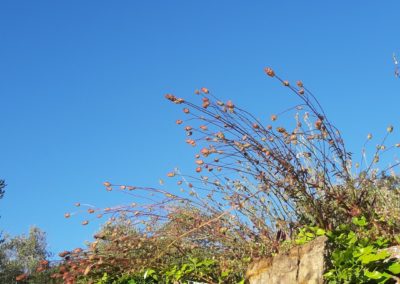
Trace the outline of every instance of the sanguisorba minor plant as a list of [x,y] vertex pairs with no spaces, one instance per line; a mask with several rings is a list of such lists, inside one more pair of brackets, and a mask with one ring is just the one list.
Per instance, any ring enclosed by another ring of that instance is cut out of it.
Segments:
[[183,116],[175,122],[185,131],[187,144],[198,149],[195,159],[196,169],[194,174],[187,175],[175,168],[166,175],[176,180],[177,188],[170,191],[160,188],[153,188],[134,185],[121,185],[105,182],[105,189],[125,191],[133,196],[136,203],[106,208],[88,208],[88,214],[110,215],[112,221],[119,216],[124,215],[124,226],[111,229],[93,242],[86,250],[65,251],[60,255],[66,258],[59,272],[53,276],[69,281],[101,278],[105,273],[142,275],[152,269],[164,274],[173,267],[180,268],[190,256],[199,259],[211,259],[219,263],[214,276],[199,272],[190,274],[190,279],[215,283],[225,281],[232,282],[242,278],[248,261],[255,258],[271,255],[279,250],[283,241],[294,238],[298,228],[304,225],[312,225],[327,230],[331,230],[341,224],[350,223],[353,217],[364,216],[383,234],[395,234],[400,232],[400,210],[389,206],[385,202],[389,197],[396,205],[400,205],[399,195],[392,190],[399,182],[393,171],[398,162],[387,168],[377,169],[380,155],[400,145],[386,146],[386,140],[393,130],[393,126],[388,126],[386,136],[378,146],[371,162],[353,163],[351,154],[347,150],[340,132],[331,122],[316,98],[300,80],[293,84],[281,78],[270,68],[265,68],[265,74],[279,82],[298,98],[299,103],[286,111],[294,114],[294,125],[290,128],[280,125],[280,115],[271,115],[268,122],[261,121],[231,101],[222,101],[206,88],[197,89],[194,94],[201,103],[194,103],[171,94],[165,95],[166,99],[180,108]]

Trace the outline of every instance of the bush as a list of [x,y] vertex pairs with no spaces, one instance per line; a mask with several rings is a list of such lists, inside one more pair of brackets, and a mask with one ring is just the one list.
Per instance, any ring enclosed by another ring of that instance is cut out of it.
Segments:
[[[300,103],[284,112],[292,112],[295,119],[295,127],[286,127],[277,115],[271,115],[269,124],[261,121],[229,100],[225,102],[217,98],[206,87],[194,92],[202,100],[199,105],[170,94],[165,96],[170,102],[181,106],[185,121],[178,119],[176,123],[184,126],[187,145],[200,148],[195,157],[196,173],[187,175],[175,168],[166,175],[177,182],[178,191],[132,185],[118,185],[107,182],[103,183],[107,190],[129,191],[136,200],[143,200],[142,196],[151,196],[152,203],[142,203],[98,209],[89,208],[87,212],[113,216],[98,238],[85,250],[80,249],[62,254],[67,258],[56,276],[66,279],[97,280],[110,275],[116,279],[130,275],[142,275],[144,280],[151,276],[158,277],[158,281],[168,282],[169,275],[184,275],[212,283],[240,281],[250,260],[275,254],[290,240],[308,238],[304,228],[314,228],[317,235],[349,223],[356,217],[364,216],[371,223],[371,243],[378,240],[375,236],[392,236],[400,232],[400,198],[397,175],[392,171],[396,164],[378,171],[380,155],[400,145],[386,146],[388,136],[393,132],[393,126],[388,126],[386,135],[375,151],[372,162],[353,163],[352,156],[347,150],[340,133],[327,117],[324,110],[315,97],[300,81],[293,85],[277,76],[271,68],[265,68],[266,75],[276,79],[299,99]],[[193,263],[192,259],[199,263],[209,263],[209,273],[198,274],[186,273]],[[373,136],[368,135],[367,143]],[[123,216],[122,221],[115,216]]]

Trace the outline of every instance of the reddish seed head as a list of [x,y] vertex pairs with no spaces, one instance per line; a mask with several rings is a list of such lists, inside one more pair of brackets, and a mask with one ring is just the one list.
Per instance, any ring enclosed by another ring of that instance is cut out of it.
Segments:
[[180,125],[181,123],[182,125],[183,121],[179,119],[177,121],[176,119],[176,124]]
[[110,187],[111,185],[111,183],[109,182],[105,182],[102,184],[106,187]]
[[229,109],[233,109],[235,107],[232,101],[230,99],[228,102],[227,100],[226,107]]
[[95,210],[91,208],[87,210],[89,214],[91,214],[95,212]]
[[71,214],[70,216],[70,213],[65,213],[64,216],[66,218],[70,218]]
[[187,139],[186,142],[188,144],[194,146],[196,146],[196,142],[195,141],[191,139]]
[[174,172],[170,172],[166,175],[169,177],[174,177],[175,175],[175,173]]
[[78,254],[82,252],[83,250],[81,248],[77,248],[75,249],[74,249],[73,253]]
[[125,190],[126,188],[126,186],[125,185],[121,185],[120,188],[121,190]]
[[259,125],[255,123],[253,125],[254,130],[255,129],[259,129]]
[[198,173],[202,171],[202,168],[201,167],[197,167],[196,170],[197,174]]
[[190,111],[188,108],[184,108],[183,111],[186,115],[187,114],[191,112]]
[[303,88],[302,88],[297,92],[301,95],[303,95],[305,93]]
[[202,160],[196,160],[196,164],[201,165],[205,164],[204,163],[204,161]]
[[185,129],[185,131],[191,131],[192,129],[192,127],[190,126],[186,126]]
[[20,275],[19,275],[15,278],[17,282],[18,281],[22,281],[27,279],[28,277],[29,276],[25,273]]
[[297,86],[301,88],[303,87],[303,82],[299,80],[299,81],[296,82]]
[[273,77],[275,76],[275,74],[273,70],[270,68],[268,67],[264,69],[265,72],[268,76]]
[[200,129],[205,130],[209,129],[206,127],[208,126],[203,125],[202,126],[201,124]]
[[210,102],[208,98],[203,98],[203,102],[202,106],[203,108],[207,108],[210,104]]
[[271,114],[271,119],[272,121],[276,121],[277,119],[277,115],[273,114],[272,116]]
[[76,207],[79,207],[80,205],[79,201],[78,203],[77,201],[75,204]]
[[289,86],[290,85],[288,81],[286,80],[284,81],[283,82],[284,87],[285,86]]
[[197,95],[201,94],[199,93],[201,92],[197,89],[193,92]]
[[89,221],[86,220],[82,222],[82,225],[85,225],[83,226],[88,225]]
[[319,130],[320,130],[322,125],[322,121],[321,120],[317,120],[315,123],[315,128]]
[[41,260],[40,263],[40,265],[45,266],[46,266],[50,263],[49,262],[48,260]]
[[63,258],[71,253],[68,251],[64,251],[60,253],[59,252],[59,256],[62,258]]
[[204,147],[201,151],[201,154],[206,157],[210,154],[210,153],[209,149],[205,148]]
[[209,94],[209,90],[207,88],[203,87],[202,89],[201,87],[201,92],[203,92],[205,94]]

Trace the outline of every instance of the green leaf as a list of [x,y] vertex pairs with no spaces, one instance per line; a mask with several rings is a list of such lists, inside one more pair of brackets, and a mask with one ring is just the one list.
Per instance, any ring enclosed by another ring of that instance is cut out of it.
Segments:
[[326,234],[326,231],[320,228],[319,227],[316,231],[316,235],[318,236],[322,236]]
[[388,267],[388,269],[389,271],[396,275],[396,274],[400,274],[400,262],[396,262],[392,264]]
[[148,279],[146,278],[151,277],[154,273],[155,275],[155,270],[151,269],[147,269],[145,272],[143,277],[145,278],[143,279]]
[[379,279],[383,277],[383,274],[381,272],[377,271],[369,272],[371,271],[365,270],[364,275],[367,277],[371,279],[375,279],[375,280]]
[[366,219],[364,216],[360,218],[354,217],[352,220],[353,224],[354,224],[360,227],[364,227],[369,223],[366,220]]
[[380,260],[386,259],[390,254],[386,251],[381,251],[375,254],[374,253],[368,254],[363,255],[359,257],[359,260],[364,264],[366,264]]

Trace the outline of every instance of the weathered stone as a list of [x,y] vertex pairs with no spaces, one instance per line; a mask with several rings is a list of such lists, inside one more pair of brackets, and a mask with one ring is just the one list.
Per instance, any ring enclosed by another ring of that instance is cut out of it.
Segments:
[[296,247],[284,254],[280,254],[272,258],[260,260],[251,264],[246,274],[246,277],[250,284],[262,284],[266,283],[275,284],[306,284],[304,283],[316,284],[323,283],[323,275],[325,267],[326,237],[319,237],[313,241],[300,247]]

